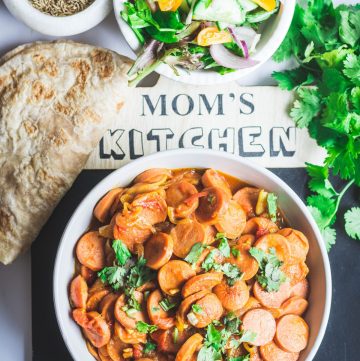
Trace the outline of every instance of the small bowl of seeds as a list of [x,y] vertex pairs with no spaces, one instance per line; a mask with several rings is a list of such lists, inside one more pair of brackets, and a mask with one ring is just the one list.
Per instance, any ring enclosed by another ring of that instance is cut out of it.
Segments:
[[41,33],[54,36],[68,36],[78,34],[90,29],[98,24],[108,15],[112,8],[112,0],[4,0],[5,4],[11,13],[17,18],[33,29]]

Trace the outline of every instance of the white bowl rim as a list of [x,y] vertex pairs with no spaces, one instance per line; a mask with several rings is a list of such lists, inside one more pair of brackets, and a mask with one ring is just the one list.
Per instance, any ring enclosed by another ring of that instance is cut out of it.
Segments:
[[[86,31],[100,23],[109,13],[112,10],[108,0],[95,0],[87,7],[82,11],[66,16],[54,16],[42,12],[31,5],[30,0],[4,0],[4,3],[11,13],[21,20],[27,25],[35,30],[49,35],[58,36],[68,36],[77,34]],[[52,25],[56,27],[62,27],[60,32],[50,28],[43,31],[44,27],[51,27]],[[107,11],[99,11],[103,9]]]
[[306,361],[311,361],[317,353],[324,336],[328,322],[330,313],[332,294],[332,282],[330,264],[327,251],[320,231],[315,221],[306,206],[297,194],[284,181],[269,170],[245,159],[229,153],[207,149],[178,149],[174,150],[168,150],[159,152],[139,158],[115,170],[105,177],[90,190],[76,208],[68,221],[60,240],[57,251],[53,274],[53,296],[56,318],[63,338],[67,348],[75,361],[76,357],[72,352],[69,346],[71,343],[63,326],[63,321],[58,302],[59,298],[58,293],[60,290],[57,286],[59,283],[59,276],[61,273],[61,266],[60,261],[64,246],[63,240],[68,228],[74,219],[79,208],[96,189],[101,188],[103,183],[106,183],[109,178],[116,177],[118,173],[122,173],[140,163],[146,162],[156,164],[156,160],[164,156],[171,156],[176,157],[184,154],[197,156],[199,154],[213,156],[220,158],[222,157],[236,162],[252,169],[268,178],[284,190],[297,204],[313,230],[319,247],[324,265],[325,283],[326,288],[325,292],[324,309],[320,327],[313,346],[308,355]]
[[[200,85],[204,85],[219,84],[240,79],[245,76],[253,72],[265,63],[273,55],[284,39],[291,24],[296,4],[296,0],[288,0],[284,1],[280,1],[280,6],[282,13],[277,26],[270,39],[263,47],[260,51],[256,52],[252,58],[260,62],[255,66],[222,75],[210,70],[200,70],[188,72],[180,67],[176,67],[180,76],[176,75],[171,67],[166,64],[162,64],[155,69],[156,72],[171,79],[189,84]],[[120,13],[124,0],[113,0],[113,4],[115,16],[120,29],[126,41],[135,53],[139,51],[139,47],[140,45],[135,35],[131,36],[130,40],[126,34],[130,34],[132,31],[128,24],[121,18]]]

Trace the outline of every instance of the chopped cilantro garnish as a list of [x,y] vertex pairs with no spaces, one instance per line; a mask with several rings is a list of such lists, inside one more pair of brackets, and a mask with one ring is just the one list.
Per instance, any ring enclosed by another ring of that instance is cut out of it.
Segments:
[[156,350],[157,346],[156,344],[150,341],[147,341],[143,349],[143,352],[146,354],[150,353],[152,351]]
[[240,250],[236,248],[232,247],[231,250],[232,255],[237,258],[237,256],[238,258],[240,254]]
[[217,233],[215,239],[216,241],[220,241],[218,247],[219,251],[223,254],[224,257],[230,257],[230,247],[228,243],[228,240],[223,233]]
[[270,253],[266,253],[262,250],[257,248],[252,247],[249,252],[257,261],[259,265],[259,271],[257,275],[257,280],[261,286],[269,292],[278,291],[281,284],[286,281],[286,277],[284,273],[280,269],[283,263],[277,258],[275,249],[270,247],[269,252]]
[[145,322],[141,321],[137,321],[136,324],[136,329],[141,333],[147,334],[148,333],[152,333],[154,332],[159,328],[155,325],[151,325]]
[[192,307],[192,311],[197,314],[199,314],[203,312],[203,310],[201,306],[196,304],[193,304]]
[[184,260],[192,265],[196,263],[200,257],[203,251],[207,246],[201,243],[195,243],[192,247],[188,255],[186,256]]
[[124,286],[125,283],[126,269],[118,266],[112,266],[110,267],[106,267],[102,269],[102,270],[98,272],[98,276],[104,284],[105,283],[106,283],[110,285],[114,290],[118,290],[119,288]]
[[162,299],[159,303],[159,304],[163,310],[167,312],[168,311],[173,308],[177,306],[177,303],[173,302],[172,302],[167,298]]
[[149,281],[154,279],[156,276],[155,272],[146,266],[146,259],[142,257],[141,257],[133,267],[131,267],[127,278],[127,285],[130,287],[136,288],[141,286],[145,283]]
[[118,262],[121,266],[124,266],[129,258],[131,257],[131,254],[126,245],[120,240],[114,240],[112,244],[112,248],[113,248],[115,252],[116,258]]

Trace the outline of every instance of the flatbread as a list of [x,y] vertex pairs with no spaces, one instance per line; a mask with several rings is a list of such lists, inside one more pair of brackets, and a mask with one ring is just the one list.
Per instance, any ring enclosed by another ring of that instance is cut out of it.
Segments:
[[13,50],[0,59],[0,65],[0,261],[7,264],[13,261],[19,254],[27,249],[35,238],[59,201],[70,187],[84,166],[92,150],[98,143],[105,131],[118,115],[124,103],[124,94],[128,91],[126,74],[130,66],[130,60],[108,50],[88,45],[64,41],[27,44]]

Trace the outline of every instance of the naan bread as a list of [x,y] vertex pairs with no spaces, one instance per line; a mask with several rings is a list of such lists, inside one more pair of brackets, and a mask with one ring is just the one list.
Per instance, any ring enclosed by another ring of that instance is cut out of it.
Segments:
[[130,66],[130,61],[110,51],[92,46],[65,41],[36,43],[22,46],[5,55],[0,61],[0,259],[4,264],[10,263],[31,244],[59,201],[69,188],[86,163],[89,155],[113,120],[117,117],[122,107],[127,86],[126,73]]

